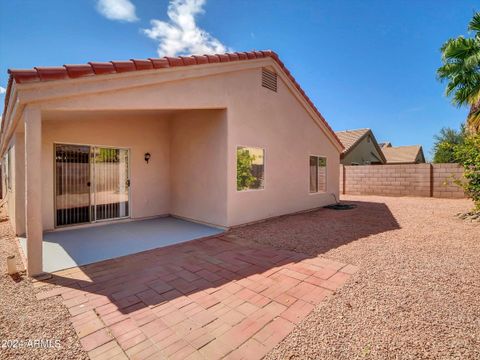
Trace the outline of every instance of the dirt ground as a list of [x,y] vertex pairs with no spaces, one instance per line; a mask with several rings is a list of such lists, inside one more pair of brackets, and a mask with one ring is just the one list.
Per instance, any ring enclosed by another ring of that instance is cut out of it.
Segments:
[[359,272],[329,300],[319,306],[279,345],[266,358],[273,359],[480,359],[480,224],[457,219],[454,214],[467,211],[472,205],[470,201],[426,198],[402,198],[349,196],[344,198],[344,202],[358,204],[357,209],[346,211],[323,210],[279,219],[235,230],[236,236],[261,243],[315,255],[322,254],[329,258],[359,266]]

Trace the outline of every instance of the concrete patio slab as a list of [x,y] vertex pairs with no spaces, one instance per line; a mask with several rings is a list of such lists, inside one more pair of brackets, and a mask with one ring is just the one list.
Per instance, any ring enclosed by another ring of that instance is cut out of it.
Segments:
[[[44,271],[51,272],[93,263],[100,261],[114,258],[196,239],[220,234],[224,230],[171,217],[153,219],[105,224],[96,226],[78,228],[44,233],[43,244],[43,261]],[[26,255],[26,238],[19,238],[22,249]]]

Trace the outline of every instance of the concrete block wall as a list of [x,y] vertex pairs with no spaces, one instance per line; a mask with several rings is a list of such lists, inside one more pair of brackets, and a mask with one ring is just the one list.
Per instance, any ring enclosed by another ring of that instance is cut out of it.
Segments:
[[455,183],[455,180],[463,181],[463,171],[462,167],[457,164],[432,164],[433,172],[433,179],[432,183],[433,189],[433,197],[446,198],[461,198],[465,197],[463,189]]
[[462,168],[456,164],[403,164],[401,165],[372,165],[350,166],[340,165],[340,190],[341,194],[363,195],[404,196],[462,198],[465,196],[462,189],[452,182],[454,178],[460,179],[462,176]]

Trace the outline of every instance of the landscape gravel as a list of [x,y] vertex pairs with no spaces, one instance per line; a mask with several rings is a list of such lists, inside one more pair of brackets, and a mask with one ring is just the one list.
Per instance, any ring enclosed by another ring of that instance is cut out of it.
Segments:
[[33,283],[26,275],[24,270],[16,278],[6,274],[7,270],[6,259],[8,255],[15,255],[18,269],[22,270],[23,266],[12,229],[6,218],[5,209],[1,207],[0,215],[0,359],[63,359],[67,360],[80,359],[88,359],[87,355],[82,349],[77,336],[70,322],[68,310],[62,305],[60,297],[54,297],[39,301],[35,295],[38,290],[34,288]]
[[359,270],[346,285],[318,307],[281,343],[267,355],[267,359],[480,359],[480,223],[458,219],[456,213],[469,211],[473,203],[462,199],[402,198],[363,196],[348,196],[341,199],[346,203],[356,203],[358,207],[352,210],[338,211],[325,209],[276,219],[270,221],[236,229],[233,234],[242,239],[307,253],[313,255],[322,254],[326,257],[359,266]]

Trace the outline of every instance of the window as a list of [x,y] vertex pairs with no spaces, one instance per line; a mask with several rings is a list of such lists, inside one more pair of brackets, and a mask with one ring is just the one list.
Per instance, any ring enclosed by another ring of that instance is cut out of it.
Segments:
[[5,154],[2,160],[1,165],[2,182],[1,186],[2,190],[2,199],[4,199],[6,195],[7,187],[7,175],[8,177],[7,170],[7,163],[6,165],[7,159],[7,155]]
[[265,152],[263,148],[245,147],[238,146],[237,149],[237,191],[252,190],[259,190],[264,188],[264,158]]
[[327,160],[326,157],[310,156],[310,160],[309,164],[310,170],[310,193],[326,192],[326,164]]
[[9,190],[13,189],[12,188],[12,148],[9,148],[7,154],[7,185]]

